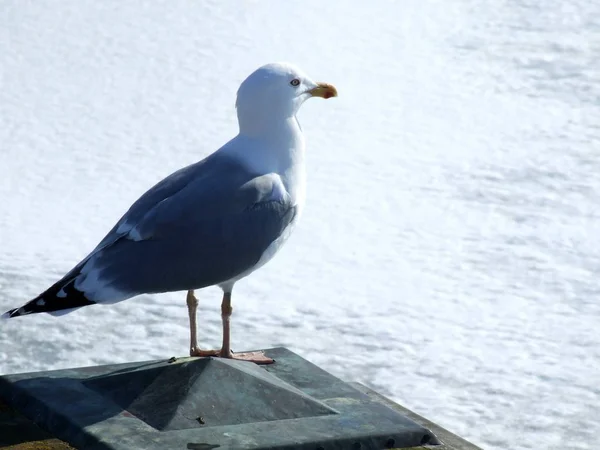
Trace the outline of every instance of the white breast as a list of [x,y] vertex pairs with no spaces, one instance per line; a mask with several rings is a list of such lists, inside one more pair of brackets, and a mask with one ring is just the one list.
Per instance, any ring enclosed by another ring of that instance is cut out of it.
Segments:
[[296,120],[284,122],[280,130],[271,129],[269,135],[264,137],[238,135],[225,150],[245,163],[252,172],[267,174],[272,173],[278,175],[281,182],[275,184],[271,195],[273,199],[280,199],[288,196],[297,209],[293,219],[280,236],[267,247],[257,264],[233,278],[218,285],[226,292],[230,292],[235,282],[247,276],[270,261],[288,239],[292,232],[303,210],[306,193],[306,180],[304,162],[304,138]]

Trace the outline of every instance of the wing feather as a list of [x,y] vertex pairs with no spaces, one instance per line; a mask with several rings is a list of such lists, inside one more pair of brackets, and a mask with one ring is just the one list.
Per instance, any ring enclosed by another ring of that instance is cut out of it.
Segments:
[[281,236],[295,218],[297,209],[277,174],[254,174],[236,160],[216,153],[202,161],[179,170],[157,184],[137,200],[91,253],[54,285],[22,307],[9,312],[9,317],[31,313],[60,311],[100,302],[109,303],[121,301],[139,294],[194,289],[221,283],[247,271],[257,264],[269,246]]

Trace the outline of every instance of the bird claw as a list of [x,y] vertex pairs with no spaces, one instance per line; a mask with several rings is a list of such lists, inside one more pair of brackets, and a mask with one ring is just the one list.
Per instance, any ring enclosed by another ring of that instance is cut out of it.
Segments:
[[190,357],[216,357],[252,362],[259,365],[273,364],[275,361],[271,358],[267,357],[262,351],[248,352],[243,352],[235,353],[231,351],[215,350],[205,350],[193,348],[190,351]]
[[204,357],[219,356],[220,353],[219,350],[204,350],[196,348],[192,348],[191,350],[190,348],[190,356],[193,357]]
[[221,351],[218,356],[224,358],[252,362],[258,365],[264,365],[273,364],[275,361],[271,358],[267,357],[262,351],[234,353],[230,351],[226,352]]

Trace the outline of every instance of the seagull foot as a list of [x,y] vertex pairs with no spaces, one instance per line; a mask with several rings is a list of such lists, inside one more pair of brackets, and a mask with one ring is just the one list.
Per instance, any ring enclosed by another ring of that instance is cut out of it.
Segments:
[[190,351],[190,356],[193,357],[206,357],[219,356],[221,351],[217,350],[204,350],[196,348],[192,348]]
[[231,359],[247,361],[252,362],[258,365],[262,365],[273,364],[275,361],[271,358],[267,357],[262,351],[250,352],[246,352],[234,353],[230,351],[226,352],[221,351],[218,355],[219,357]]

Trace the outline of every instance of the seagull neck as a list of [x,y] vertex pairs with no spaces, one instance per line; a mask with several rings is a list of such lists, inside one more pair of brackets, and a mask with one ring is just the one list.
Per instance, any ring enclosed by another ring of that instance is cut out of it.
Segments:
[[272,120],[267,122],[257,121],[244,122],[240,121],[240,135],[268,147],[287,148],[295,148],[303,142],[303,135],[295,115],[279,120]]
[[304,181],[304,138],[296,117],[292,116],[284,121],[273,124],[267,132],[259,133],[245,132],[241,126],[240,133],[235,139],[240,145],[231,146],[228,151],[235,153],[248,165],[249,169],[257,173],[276,173],[280,175],[288,193],[295,199],[298,190],[302,197]]
[[240,134],[254,137],[263,136],[269,136],[273,135],[275,131],[284,131],[293,127],[294,123],[298,124],[294,115],[289,115],[285,113],[277,113],[271,110],[268,114],[259,110],[244,110],[238,107],[238,119]]

